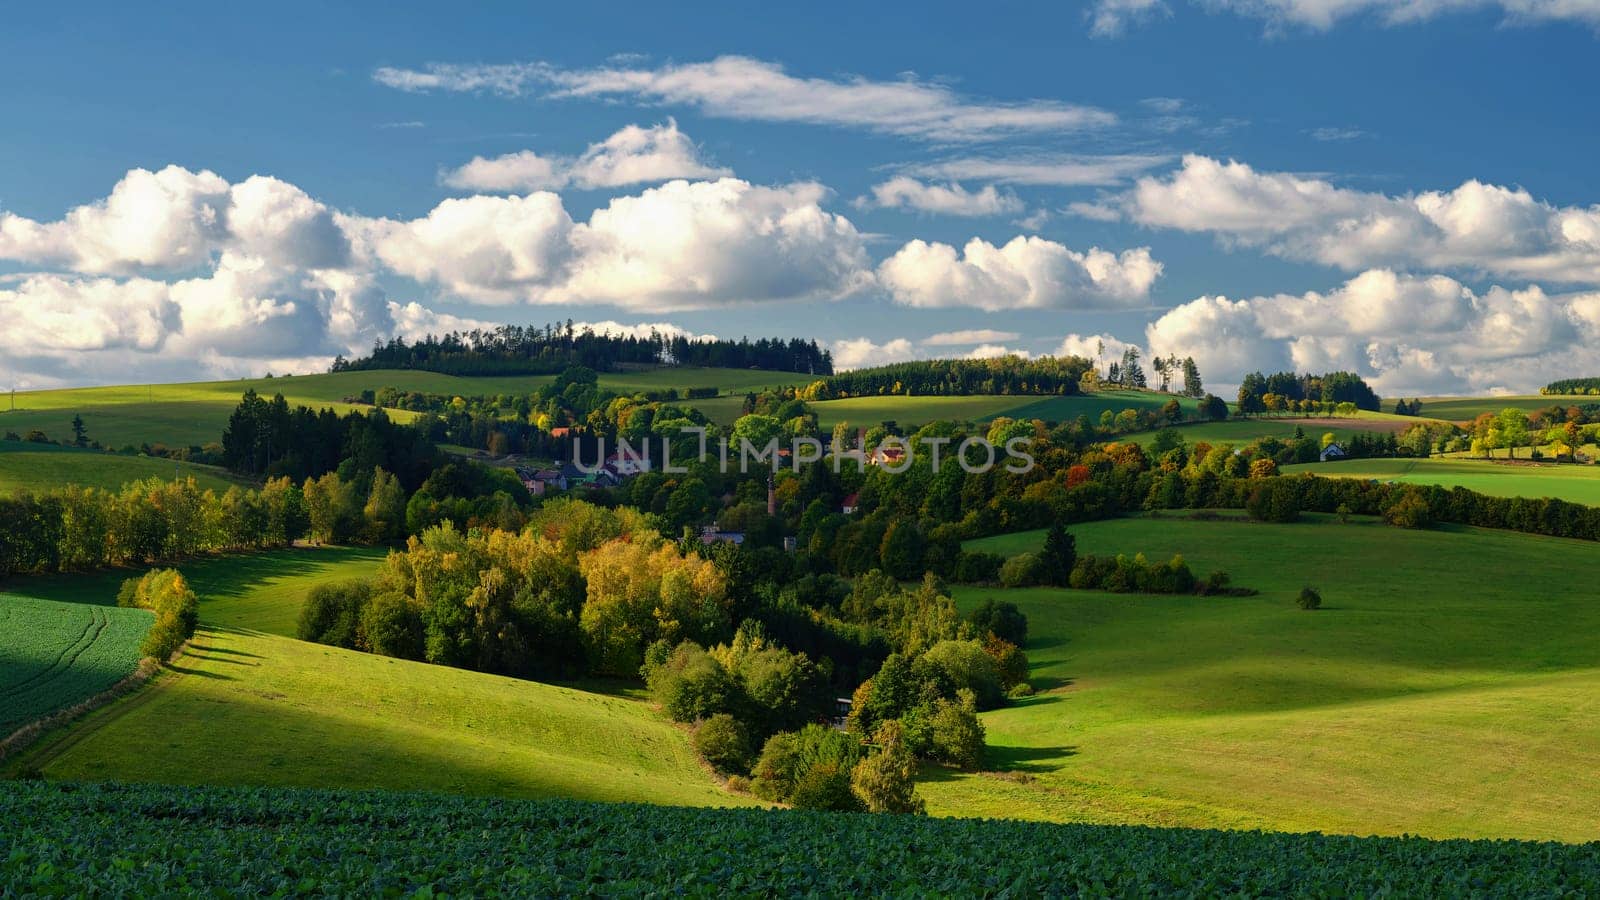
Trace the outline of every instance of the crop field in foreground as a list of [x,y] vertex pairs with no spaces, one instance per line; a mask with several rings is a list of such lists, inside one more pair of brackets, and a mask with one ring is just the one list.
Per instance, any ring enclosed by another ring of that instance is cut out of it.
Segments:
[[0,594],[0,738],[7,736],[21,726],[99,694],[134,672],[140,660],[139,647],[154,618],[147,611],[72,604]]
[[[1198,574],[1226,569],[1237,584],[1262,591],[1251,597],[1140,596],[1055,589],[957,588],[961,606],[992,597],[1016,601],[1028,616],[1034,697],[984,715],[997,774],[960,775],[934,770],[921,786],[933,813],[1192,826],[1465,837],[1504,836],[1581,841],[1600,840],[1600,795],[1591,788],[1600,760],[1600,611],[1587,575],[1600,567],[1600,544],[1471,528],[1408,532],[1365,519],[1345,524],[1317,515],[1297,524],[1267,525],[1234,518],[1197,522],[1169,514],[1072,525],[1080,553],[1145,552],[1153,560],[1181,552]],[[1042,531],[970,541],[966,546],[1010,554],[1042,545]],[[1320,588],[1325,608],[1311,613],[1297,609],[1293,598],[1304,584]]]
[[720,789],[692,752],[687,735],[642,701],[324,646],[272,635],[229,630],[203,624],[171,672],[134,696],[90,715],[76,726],[45,739],[19,761],[51,778],[181,783],[413,789],[513,797],[559,797],[685,805],[734,805],[753,802]]
[[116,490],[128,482],[152,478],[194,477],[201,488],[223,492],[237,482],[225,469],[152,457],[132,456],[24,442],[0,441],[0,495],[19,490],[28,490],[36,493],[69,485]]
[[[375,370],[285,377],[158,385],[137,385],[22,392],[0,398],[0,430],[24,434],[31,429],[43,430],[53,440],[69,439],[72,416],[81,414],[90,437],[112,447],[148,442],[187,447],[220,440],[228,417],[247,388],[268,397],[281,392],[290,405],[326,406],[341,412],[361,408],[341,402],[366,390],[392,387],[402,390],[469,396],[527,393],[552,380],[554,376],[463,377],[411,370]],[[811,381],[812,376],[760,370],[699,368],[674,368],[601,373],[600,385],[622,392],[668,388],[711,387],[734,393]],[[391,410],[394,420],[409,421],[414,414]]]
[[963,895],[970,896],[1127,895],[1582,896],[1600,891],[1600,848],[1503,841],[1450,841],[1070,825],[761,810],[690,809],[558,801],[498,801],[405,794],[0,782],[0,817],[15,823],[0,844],[0,880],[25,893],[134,893],[438,895],[672,895],[696,897],[762,895]]
[[1587,465],[1510,463],[1465,459],[1418,458],[1414,459],[1366,459],[1287,466],[1284,473],[1309,472],[1318,476],[1354,478],[1381,481],[1461,487],[1492,496],[1541,498],[1554,497],[1584,505],[1600,505],[1600,466]]

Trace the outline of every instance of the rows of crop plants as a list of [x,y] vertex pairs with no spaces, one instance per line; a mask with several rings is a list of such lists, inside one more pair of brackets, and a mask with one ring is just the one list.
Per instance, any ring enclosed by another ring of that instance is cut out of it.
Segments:
[[20,781],[1,783],[0,882],[25,893],[358,893],[371,896],[461,894],[673,894],[693,896],[773,894],[1150,895],[1582,896],[1600,891],[1600,845],[1378,838],[1099,826],[750,810],[713,810],[559,801],[513,801],[410,794],[106,785]]
[[141,658],[140,645],[151,625],[151,615],[146,611],[54,602],[0,594],[0,634],[5,635],[5,652],[0,657],[0,737],[6,736],[19,727],[105,691],[135,671]]

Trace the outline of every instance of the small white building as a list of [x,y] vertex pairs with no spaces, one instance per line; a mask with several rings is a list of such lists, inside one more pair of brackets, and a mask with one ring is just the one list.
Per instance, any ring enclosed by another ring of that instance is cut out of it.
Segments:
[[1337,460],[1346,458],[1347,454],[1343,447],[1337,442],[1333,442],[1324,447],[1320,453],[1320,462],[1327,462],[1331,460]]

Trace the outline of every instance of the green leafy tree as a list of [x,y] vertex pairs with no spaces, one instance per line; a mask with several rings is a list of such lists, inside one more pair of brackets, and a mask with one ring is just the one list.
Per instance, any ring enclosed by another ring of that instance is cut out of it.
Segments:
[[923,814],[926,809],[924,800],[916,794],[915,783],[918,762],[906,745],[904,729],[900,722],[891,720],[880,726],[874,735],[875,750],[856,764],[851,777],[852,791],[869,812]]

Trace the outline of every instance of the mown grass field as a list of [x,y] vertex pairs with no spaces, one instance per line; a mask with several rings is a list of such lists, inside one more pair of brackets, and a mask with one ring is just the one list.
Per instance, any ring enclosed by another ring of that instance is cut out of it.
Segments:
[[1287,466],[1285,473],[1305,471],[1321,476],[1461,487],[1493,496],[1542,498],[1553,497],[1587,505],[1600,505],[1600,466],[1563,464],[1535,465],[1464,459],[1421,458],[1417,459],[1365,459]]
[[[1422,414],[1427,417],[1459,422],[1471,420],[1484,413],[1498,413],[1507,408],[1530,410],[1544,409],[1558,405],[1563,407],[1600,402],[1600,397],[1585,395],[1539,395],[1422,398]],[[1386,401],[1387,406],[1392,407],[1392,401]]]
[[411,789],[515,797],[558,797],[687,805],[738,805],[748,801],[719,789],[692,753],[686,734],[639,701],[311,644],[279,636],[204,625],[169,674],[138,695],[97,712],[20,760],[49,778],[173,783]]
[[[18,762],[51,778],[221,784],[395,788],[520,797],[563,797],[685,805],[740,805],[752,802],[719,789],[691,751],[686,734],[639,700],[359,653],[299,641],[290,637],[303,596],[316,583],[371,574],[386,551],[369,549],[286,550],[195,561],[180,566],[201,599],[201,630],[170,671],[153,685],[39,744]],[[33,596],[112,602],[123,573],[15,579],[6,590]]]
[[[159,385],[137,385],[22,392],[0,398],[0,430],[22,434],[37,428],[58,441],[71,437],[70,422],[76,413],[83,417],[90,437],[112,447],[149,442],[181,447],[219,441],[228,417],[247,388],[268,397],[281,392],[291,405],[330,407],[342,413],[356,407],[341,402],[366,390],[392,387],[403,390],[470,396],[527,393],[552,380],[554,376],[518,376],[469,378],[409,370],[376,370],[255,379]],[[662,388],[715,387],[726,393],[742,393],[767,387],[810,382],[812,376],[759,370],[684,367],[603,373],[599,383],[623,392]],[[395,420],[407,421],[414,415],[404,411],[391,411]]]
[[99,694],[134,672],[140,660],[140,646],[154,618],[145,610],[98,607],[49,601],[0,593],[0,739],[24,725]]
[[[1297,431],[1317,439],[1331,431],[1340,441],[1347,440],[1357,432],[1372,433],[1399,432],[1419,419],[1364,411],[1353,417],[1265,417],[1185,424],[1176,428],[1187,443],[1207,442],[1213,445],[1226,444],[1242,446],[1264,437],[1286,440],[1293,438]],[[1135,434],[1130,439],[1147,446],[1155,440],[1157,431]]]
[[[841,421],[867,428],[884,421],[893,421],[902,426],[914,426],[940,420],[988,421],[1002,416],[1014,418],[1038,418],[1053,422],[1068,421],[1085,414],[1097,423],[1102,412],[1118,413],[1125,409],[1159,409],[1174,396],[1148,391],[1106,391],[1088,395],[1049,397],[1018,395],[935,396],[887,396],[857,397],[811,403],[822,427],[831,427]],[[1195,400],[1177,397],[1189,415],[1198,408]]]
[[[1198,574],[1221,568],[1261,595],[1235,598],[1159,597],[1045,589],[959,588],[957,601],[966,606],[989,596],[1013,600],[1030,616],[1030,657],[1037,696],[985,715],[997,775],[931,774],[922,787],[933,813],[1209,827],[1445,836],[1509,836],[1580,841],[1600,840],[1600,793],[1591,789],[1600,754],[1600,611],[1586,574],[1600,565],[1600,544],[1474,529],[1402,531],[1369,520],[1347,524],[1316,516],[1295,525],[1267,525],[1240,520],[1192,521],[1169,515],[1074,525],[1080,553],[1146,552],[1153,560],[1181,552]],[[1042,531],[971,541],[969,546],[1009,553],[1040,546]],[[1304,584],[1321,588],[1325,609],[1301,612],[1293,597]]]
[[[299,610],[307,592],[318,584],[369,576],[376,572],[389,551],[383,548],[350,547],[346,548],[304,548],[222,556],[185,561],[176,565],[200,599],[202,621],[219,627],[264,632],[293,638]],[[4,589],[18,594],[66,602],[115,605],[116,594],[123,580],[144,570],[113,570],[79,574],[58,574],[15,578]]]
[[131,456],[41,444],[0,440],[0,494],[23,490],[39,492],[70,485],[116,490],[128,482],[150,478],[193,477],[201,487],[223,492],[237,482],[225,469],[151,457]]

